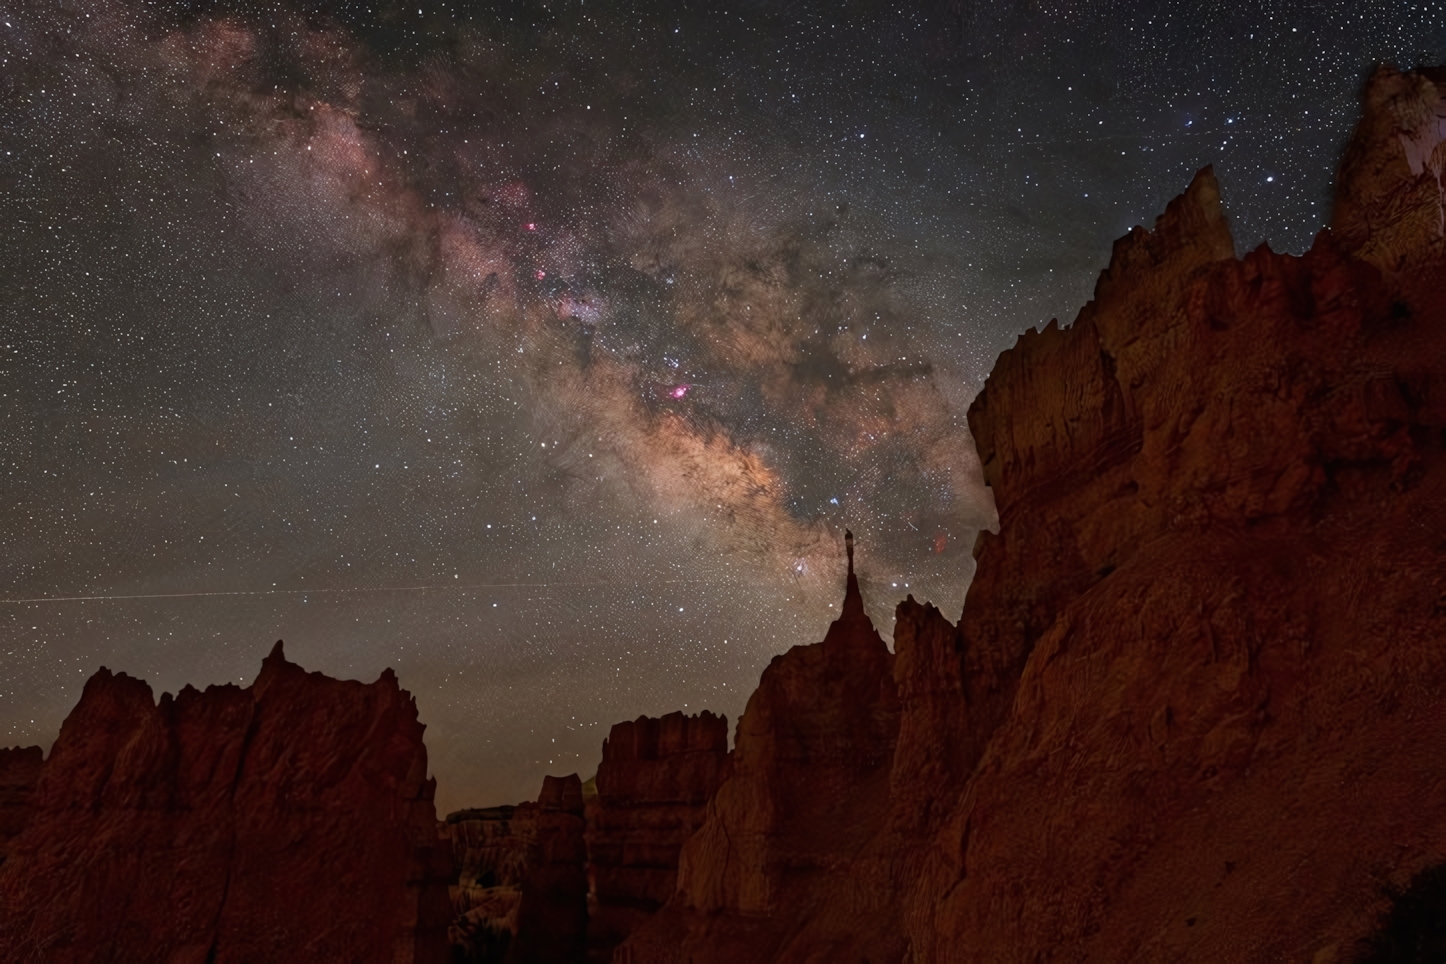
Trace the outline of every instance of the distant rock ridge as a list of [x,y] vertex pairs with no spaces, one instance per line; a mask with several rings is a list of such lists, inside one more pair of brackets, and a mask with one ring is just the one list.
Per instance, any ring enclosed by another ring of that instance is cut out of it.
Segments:
[[452,847],[452,858],[459,877],[450,889],[454,919],[448,930],[452,964],[499,964],[504,961],[517,932],[518,910],[530,863],[536,858],[537,806],[531,802],[515,806],[500,806],[459,811],[448,815],[440,830]]
[[289,663],[278,642],[250,688],[227,685],[163,695],[158,704],[145,682],[102,669],[90,679],[45,762],[32,795],[28,825],[9,843],[9,855],[0,868],[0,959],[84,961],[149,960],[224,962],[295,959],[413,964],[446,960],[446,881],[451,865],[437,839],[432,782],[414,702],[389,669],[373,684],[334,680]]
[[701,825],[704,810],[727,767],[727,720],[706,711],[690,717],[676,712],[658,719],[643,717],[614,725],[603,745],[603,756],[589,796],[576,775],[545,778],[538,801],[516,805],[464,810],[448,815],[442,833],[451,841],[459,878],[451,889],[455,917],[449,930],[453,964],[511,964],[528,961],[562,964],[611,960],[615,946],[675,893],[680,845]]
[[1121,238],[1090,302],[1068,329],[1052,323],[1003,354],[968,416],[1001,523],[976,544],[977,571],[958,626],[911,597],[898,607],[891,655],[850,605],[821,645],[795,648],[770,663],[740,722],[730,767],[699,832],[684,845],[677,894],[617,950],[616,962],[781,962],[1298,961],[1345,964],[1362,954],[1395,892],[1446,861],[1446,708],[1446,312],[1446,263],[1442,216],[1446,72],[1379,69],[1366,87],[1364,118],[1343,159],[1333,225],[1299,258],[1261,248],[1237,259],[1213,171],[1204,168],[1153,227]]

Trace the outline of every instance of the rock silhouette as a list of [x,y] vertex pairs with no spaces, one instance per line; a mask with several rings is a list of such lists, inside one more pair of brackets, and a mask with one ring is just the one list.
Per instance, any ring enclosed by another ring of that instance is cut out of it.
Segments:
[[697,833],[682,848],[675,898],[617,950],[614,960],[767,960],[777,955],[837,880],[850,872],[854,856],[881,827],[887,815],[888,783],[900,716],[893,657],[865,613],[853,564],[850,534],[848,579],[842,612],[820,643],[792,648],[769,663],[742,716],[727,771]]
[[560,964],[584,960],[588,921],[584,806],[581,781],[575,773],[564,777],[546,776],[536,807],[536,829],[518,907],[517,933],[505,959],[510,964]]

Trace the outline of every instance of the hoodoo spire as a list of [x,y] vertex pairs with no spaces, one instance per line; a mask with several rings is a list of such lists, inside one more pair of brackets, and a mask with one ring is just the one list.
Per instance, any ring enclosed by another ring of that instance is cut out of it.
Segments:
[[867,618],[864,611],[859,587],[854,568],[854,540],[851,531],[846,530],[845,537],[845,544],[848,568],[846,594],[841,615],[841,619]]

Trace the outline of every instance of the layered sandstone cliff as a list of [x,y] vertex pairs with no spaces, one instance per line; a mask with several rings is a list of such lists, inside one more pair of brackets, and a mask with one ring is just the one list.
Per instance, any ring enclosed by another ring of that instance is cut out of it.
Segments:
[[[1000,514],[999,533],[980,536],[977,573],[958,626],[911,598],[898,608],[893,659],[855,621],[848,646],[798,647],[770,665],[741,722],[733,761],[701,831],[685,845],[677,894],[618,950],[618,961],[1353,961],[1397,892],[1446,858],[1446,501],[1446,250],[1443,246],[1443,74],[1379,70],[1368,84],[1363,121],[1343,160],[1334,225],[1300,258],[1261,249],[1237,259],[1213,173],[1204,169],[1154,226],[1121,239],[1091,301],[1071,326],[1028,333],[1000,359],[968,419]],[[875,690],[830,681],[874,681]]]
[[287,662],[278,643],[251,687],[186,688],[157,702],[145,682],[103,669],[88,681],[79,703],[66,720],[32,796],[31,817],[0,869],[0,959],[62,961],[166,960],[196,962],[322,960],[419,964],[446,960],[446,883],[450,865],[438,843],[426,753],[414,703],[389,670],[372,684],[330,679]]
[[597,795],[587,802],[586,815],[590,898],[588,960],[609,962],[614,948],[675,892],[681,846],[702,824],[706,805],[719,786],[728,752],[727,719],[705,711],[693,717],[676,712],[657,719],[643,717],[614,725],[604,744],[596,781]]

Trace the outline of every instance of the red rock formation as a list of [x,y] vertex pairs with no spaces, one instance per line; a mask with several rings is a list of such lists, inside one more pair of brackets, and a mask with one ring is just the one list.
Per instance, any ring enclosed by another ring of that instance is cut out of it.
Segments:
[[892,657],[864,611],[853,564],[850,535],[848,584],[843,610],[821,643],[795,647],[769,663],[741,718],[727,772],[697,834],[682,847],[676,897],[619,948],[614,959],[632,962],[681,960],[714,961],[767,960],[779,953],[793,931],[807,920],[830,881],[842,879],[857,853],[881,827],[886,815],[888,780],[899,716]]
[[44,753],[38,745],[25,748],[0,748],[0,866],[4,863],[9,851],[9,843],[29,824],[32,811],[31,798],[42,767]]
[[1208,170],[1152,231],[1127,237],[1076,325],[1027,337],[1003,356],[969,416],[1001,517],[999,537],[985,536],[961,627],[969,691],[980,673],[1009,698],[975,717],[989,742],[924,874],[908,916],[915,957],[927,960],[1346,960],[1377,914],[1383,889],[1446,857],[1446,775],[1433,748],[1446,742],[1446,719],[1438,695],[1446,680],[1445,542],[1446,304],[1440,221],[1422,217],[1425,198],[1440,211],[1439,150],[1418,177],[1410,163],[1403,91],[1434,111],[1440,97],[1426,76],[1378,72],[1367,93],[1366,118],[1343,164],[1338,234],[1327,233],[1300,259],[1261,250],[1234,261]]
[[576,773],[565,777],[546,776],[536,807],[536,827],[533,847],[529,851],[527,873],[518,907],[517,932],[505,960],[510,964],[581,964],[585,957],[587,922],[587,889],[584,808],[581,782]]
[[414,702],[388,669],[375,684],[333,680],[285,661],[279,642],[251,687],[218,686],[163,695],[158,705],[145,682],[103,669],[89,680],[79,703],[66,720],[34,792],[32,822],[14,841],[0,872],[0,959],[80,962],[105,960],[426,962],[445,960],[445,854],[437,845],[431,781]]
[[[1260,249],[1237,261],[1212,172],[1204,170],[1154,227],[1121,239],[1091,301],[1072,326],[1028,333],[999,360],[969,419],[1000,515],[1000,533],[980,535],[977,573],[958,628],[909,599],[898,611],[893,675],[899,699],[846,698],[826,680],[867,679],[888,661],[869,647],[799,647],[770,665],[741,722],[731,773],[684,852],[677,895],[619,949],[616,961],[1349,961],[1382,912],[1385,891],[1446,860],[1446,702],[1446,261],[1442,225],[1442,73],[1378,71],[1368,85],[1365,118],[1343,161],[1334,226],[1301,258]],[[868,746],[852,768],[817,748]],[[888,724],[861,741],[861,719],[894,720]]]
[[1446,242],[1446,186],[1446,68],[1429,68],[1403,73],[1389,67],[1378,67],[1367,86],[1362,120],[1344,154],[1331,226],[1338,246],[1383,271],[1412,299],[1440,296],[1429,267],[1440,262]]
[[602,760],[596,776],[597,796],[587,802],[587,841],[590,890],[589,960],[609,962],[614,947],[674,894],[681,846],[701,825],[706,805],[718,787],[727,755],[727,720],[706,711],[693,717],[676,712],[659,719],[644,717],[614,725],[603,745]]
[[455,918],[448,931],[453,961],[462,964],[501,964],[517,931],[518,908],[527,874],[529,857],[536,849],[537,806],[533,802],[520,805],[464,810],[449,815],[442,831],[452,844],[453,864],[458,870],[458,881],[450,890]]

